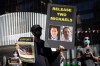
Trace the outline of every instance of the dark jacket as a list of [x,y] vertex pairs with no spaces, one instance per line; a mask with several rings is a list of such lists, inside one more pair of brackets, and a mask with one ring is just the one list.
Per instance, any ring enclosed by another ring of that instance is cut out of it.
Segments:
[[35,44],[35,63],[29,63],[23,62],[23,64],[22,62],[23,66],[60,66],[59,52],[52,52],[51,49],[52,48],[44,47],[44,41],[42,40],[38,42],[33,43]]

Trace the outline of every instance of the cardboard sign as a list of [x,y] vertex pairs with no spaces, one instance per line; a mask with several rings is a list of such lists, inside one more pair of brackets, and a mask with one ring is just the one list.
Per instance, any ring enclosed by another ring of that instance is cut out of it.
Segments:
[[19,47],[18,51],[20,59],[25,62],[31,63],[35,63],[35,56],[34,45],[33,38],[31,37],[23,37],[19,38],[19,39],[17,43],[18,47]]
[[66,47],[64,48],[69,48],[70,49],[74,47],[75,39],[75,30],[76,16],[76,8],[72,6],[62,5],[53,4],[49,4],[48,7],[47,16],[46,29],[45,36],[46,34],[45,39],[45,46],[48,47],[53,47],[54,48],[60,46],[58,45],[62,45]]

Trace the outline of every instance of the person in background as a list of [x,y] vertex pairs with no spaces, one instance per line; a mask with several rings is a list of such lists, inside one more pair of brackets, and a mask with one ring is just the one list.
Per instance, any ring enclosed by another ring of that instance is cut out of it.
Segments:
[[95,61],[94,63],[95,58],[94,60],[95,54],[95,53],[91,47],[90,44],[90,40],[88,36],[85,36],[83,40],[84,46],[79,48],[78,47],[77,56],[78,66],[95,66]]
[[62,33],[60,40],[63,41],[72,42],[72,38],[71,29],[68,27],[64,27]]
[[59,40],[59,27],[58,26],[50,25],[50,33],[49,38],[52,40]]
[[[58,56],[60,56],[60,54],[62,52],[63,49],[66,49],[63,46],[59,46],[56,50],[57,51],[53,52],[51,51],[51,48],[48,47],[44,47],[44,40],[41,39],[40,37],[42,33],[42,28],[40,27],[40,25],[34,25],[31,27],[31,32],[33,34],[33,38],[34,38],[34,47],[36,48],[34,50],[35,50],[35,63],[27,63],[27,62],[24,62],[22,61],[22,66],[55,66],[53,65],[56,60],[58,58]],[[58,66],[60,65],[60,63],[59,64],[58,63],[56,64]],[[16,47],[18,49],[18,46]],[[58,64],[58,65],[57,64]]]

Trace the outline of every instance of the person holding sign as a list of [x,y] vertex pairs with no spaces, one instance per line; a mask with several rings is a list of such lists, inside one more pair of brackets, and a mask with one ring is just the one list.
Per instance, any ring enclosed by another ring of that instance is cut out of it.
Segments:
[[[34,40],[34,46],[35,50],[34,48],[35,52],[35,63],[31,63],[25,62],[22,61],[22,66],[53,66],[53,63],[56,63],[54,61],[56,60],[61,52],[64,52],[61,50],[66,49],[62,46],[59,46],[54,53],[53,51],[52,53],[51,48],[47,47],[44,47],[44,40],[40,39],[40,37],[42,33],[42,27],[41,29],[40,25],[34,25],[31,27],[31,31],[33,35],[34,39],[33,42]],[[60,62],[59,61],[59,65],[56,66],[60,66]],[[18,49],[18,46],[15,47]],[[62,55],[61,54],[61,56],[62,56]],[[58,64],[58,63],[57,62],[57,64]]]
[[50,33],[49,38],[52,40],[59,40],[59,26],[50,25]]
[[71,29],[70,28],[66,26],[66,27],[63,28],[60,40],[63,41],[72,42],[72,36]]

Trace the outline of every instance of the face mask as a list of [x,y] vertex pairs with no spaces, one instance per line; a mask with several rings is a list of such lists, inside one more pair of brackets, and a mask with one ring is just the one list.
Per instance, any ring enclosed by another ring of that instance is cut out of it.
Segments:
[[84,44],[90,44],[90,40],[84,40]]

